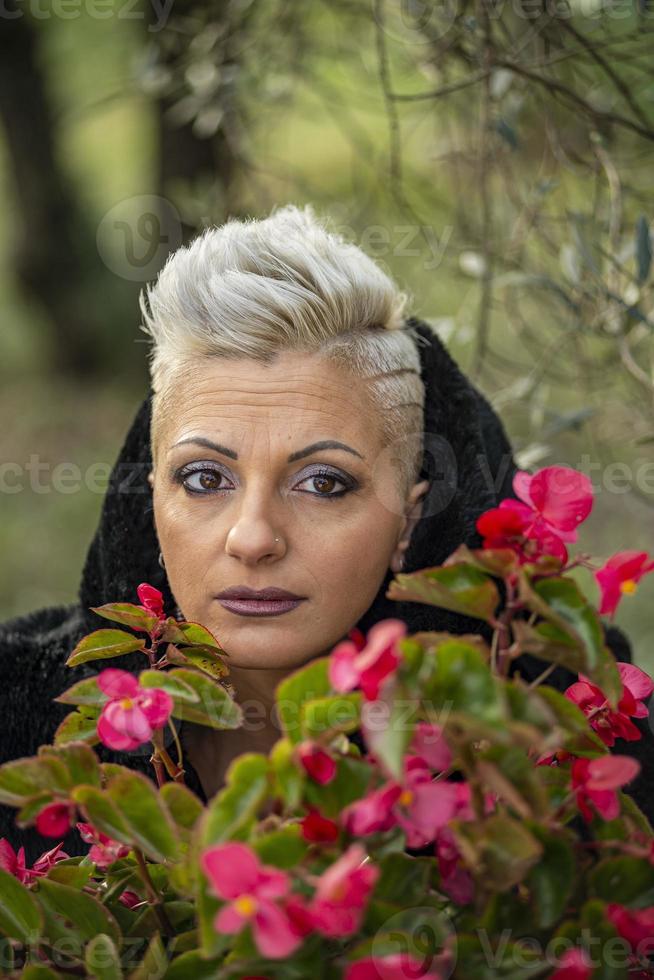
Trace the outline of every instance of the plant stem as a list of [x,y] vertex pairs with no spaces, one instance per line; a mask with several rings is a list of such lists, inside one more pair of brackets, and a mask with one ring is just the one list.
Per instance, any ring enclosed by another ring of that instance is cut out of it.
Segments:
[[166,912],[163,901],[156,888],[150,876],[143,853],[139,849],[133,848],[140,874],[143,881],[148,896],[148,900],[152,907],[161,927],[162,931],[166,936],[171,937],[174,935],[174,931]]

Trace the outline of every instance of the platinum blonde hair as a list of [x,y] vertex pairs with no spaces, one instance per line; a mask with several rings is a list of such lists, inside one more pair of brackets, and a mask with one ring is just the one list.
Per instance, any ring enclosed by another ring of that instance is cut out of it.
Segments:
[[152,417],[152,457],[156,460],[158,438],[176,387],[182,379],[190,380],[199,360],[216,357],[227,359],[246,358],[269,365],[282,351],[309,352],[339,365],[367,384],[382,426],[384,445],[394,447],[401,491],[405,494],[421,472],[424,386],[420,376],[420,359],[414,332],[403,320],[408,297],[368,255],[328,227],[326,221],[317,218],[311,205],[276,208],[264,219],[231,219],[221,226],[208,228],[189,245],[171,254],[156,281],[140,293],[141,329],[153,339],[148,361],[153,392]]

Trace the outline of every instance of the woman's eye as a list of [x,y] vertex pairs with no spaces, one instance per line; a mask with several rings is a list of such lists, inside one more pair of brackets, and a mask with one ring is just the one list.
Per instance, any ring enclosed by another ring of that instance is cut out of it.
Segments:
[[[312,482],[315,488],[317,488],[315,492],[309,491],[304,491],[310,493],[315,496],[328,497],[341,497],[351,489],[340,477],[333,473],[327,471],[312,474],[304,479],[301,483]],[[340,484],[344,489],[337,491],[334,490],[334,484]]]
[[223,478],[223,474],[213,469],[199,469],[182,476],[182,483],[186,489],[193,493],[211,493],[225,488],[220,486],[220,482]]

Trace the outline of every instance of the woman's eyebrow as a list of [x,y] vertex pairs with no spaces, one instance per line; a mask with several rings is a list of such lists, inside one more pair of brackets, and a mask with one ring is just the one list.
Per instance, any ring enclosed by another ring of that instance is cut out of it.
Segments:
[[[326,449],[339,449],[350,453],[364,460],[365,456],[346,444],[333,440],[321,440],[289,455],[288,462],[292,462],[310,455],[315,452]],[[234,460],[238,460],[238,454],[232,450],[204,437],[199,436],[183,439],[174,444],[170,451],[180,445],[193,444],[209,448]]]

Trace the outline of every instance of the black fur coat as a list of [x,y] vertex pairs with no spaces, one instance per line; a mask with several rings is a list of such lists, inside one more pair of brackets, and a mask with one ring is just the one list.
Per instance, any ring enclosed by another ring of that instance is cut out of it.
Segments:
[[[0,762],[35,755],[40,745],[51,743],[54,731],[71,708],[51,700],[79,679],[97,673],[101,666],[91,663],[70,670],[64,662],[82,635],[109,625],[89,608],[116,601],[136,602],[136,586],[146,581],[163,591],[167,610],[172,613],[175,604],[164,572],[158,563],[158,546],[152,518],[152,499],[147,477],[151,467],[149,436],[151,395],[149,391],[137,412],[110,477],[99,524],[89,548],[82,575],[78,602],[41,609],[0,625]],[[423,472],[432,482],[424,503],[424,518],[416,525],[405,560],[406,572],[438,564],[463,542],[475,547],[481,543],[474,526],[478,515],[512,494],[512,478],[516,468],[503,425],[484,397],[470,384],[429,326],[412,317],[407,323],[416,331],[427,398],[424,422],[426,450]],[[479,622],[422,604],[394,602],[384,596],[393,573],[389,570],[374,602],[357,625],[364,632],[381,619],[394,616],[406,621],[409,632],[437,629],[459,633],[480,631]],[[643,767],[640,775],[627,789],[652,820],[654,816],[654,758],[652,738],[646,722],[638,722],[645,737],[635,744],[618,741],[614,751],[637,757]],[[55,843],[30,829],[19,831],[14,824],[15,809],[0,805],[0,834],[16,848],[23,844],[29,863]],[[113,753],[100,745],[96,750],[102,760],[120,762],[152,776],[147,753]],[[618,629],[609,627],[606,638],[618,660],[631,660],[630,644]],[[515,662],[522,676],[532,680],[547,665],[526,654]],[[101,664],[139,672],[145,666],[142,655],[134,654]],[[87,847],[74,830],[66,837],[64,849],[70,854],[86,853]],[[563,690],[576,677],[559,667],[549,677],[547,682]],[[203,789],[193,768],[187,763],[187,784],[204,799]]]

